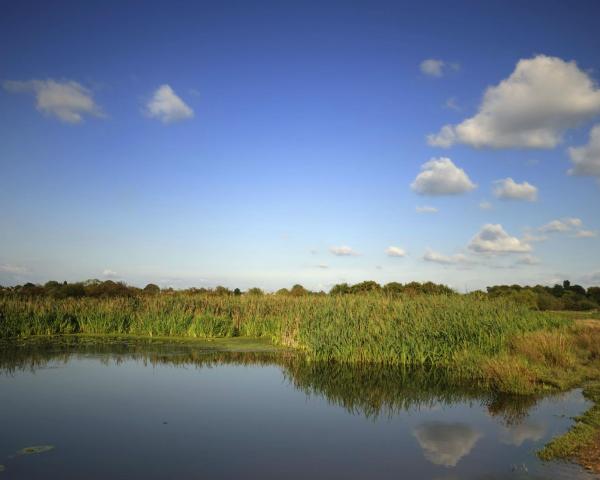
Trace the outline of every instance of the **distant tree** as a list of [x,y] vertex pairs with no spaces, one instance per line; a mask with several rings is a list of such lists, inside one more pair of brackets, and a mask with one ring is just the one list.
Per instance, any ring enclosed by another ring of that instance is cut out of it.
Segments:
[[580,285],[574,284],[576,285],[572,285],[569,287],[569,291],[571,291],[577,293],[577,294],[585,296],[586,294],[587,293],[585,288]]
[[[565,291],[564,286],[557,284],[555,284],[554,287],[552,287],[551,291],[554,296],[558,298],[562,297]],[[565,281],[565,283],[570,283],[567,281]]]
[[253,287],[255,288],[250,288],[247,292],[248,295],[256,296],[260,296],[265,294],[264,293],[263,290],[257,287]]
[[231,295],[232,292],[227,288],[222,286],[217,286],[214,291],[214,294],[220,296],[226,296]]
[[401,283],[397,282],[389,282],[382,288],[383,292],[388,295],[394,296],[398,296],[402,294],[404,290],[404,286]]
[[303,287],[303,286],[299,284],[295,284],[291,289],[290,291],[290,295],[295,296],[302,296],[306,295],[310,292]]
[[348,284],[346,283],[340,283],[342,284],[337,284],[332,287],[329,293],[331,295],[341,295],[350,293],[350,288]]
[[147,294],[154,295],[155,295],[160,293],[160,288],[157,284],[149,283],[143,288],[143,292]]
[[238,296],[242,294],[241,290],[239,288],[235,288],[233,292],[235,296]]
[[274,293],[277,295],[283,295],[283,296],[291,294],[290,293],[290,291],[286,288],[281,288]]
[[593,286],[595,287],[589,287],[587,290],[587,294],[590,299],[595,302],[600,306],[600,287]]
[[373,281],[364,281],[350,287],[350,293],[364,293],[380,291],[381,287],[377,282]]

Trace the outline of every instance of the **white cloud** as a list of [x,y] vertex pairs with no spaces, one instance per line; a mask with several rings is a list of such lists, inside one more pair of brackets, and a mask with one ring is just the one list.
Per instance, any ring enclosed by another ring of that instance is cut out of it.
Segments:
[[423,260],[434,263],[437,263],[445,265],[466,264],[473,263],[463,254],[445,255],[434,251],[430,249],[427,249],[423,257]]
[[330,248],[330,252],[335,255],[338,256],[355,256],[359,255],[358,252],[354,251],[352,248],[348,246],[343,245],[341,246],[333,246]]
[[527,441],[532,441],[534,442],[542,439],[546,432],[545,426],[541,424],[533,422],[524,422],[514,425],[510,425],[506,427],[501,437],[502,444],[503,443],[511,445],[520,446]]
[[456,71],[460,69],[460,65],[457,63],[451,63],[438,59],[426,59],[421,62],[420,67],[420,71],[424,74],[433,77],[442,77],[448,70],[452,70]]
[[444,61],[436,59],[427,59],[421,62],[420,67],[421,72],[427,75],[435,77],[441,77],[443,74],[443,70],[445,65]]
[[52,79],[42,80],[34,80],[25,81],[6,81],[2,84],[7,91],[15,93],[25,92],[34,94],[36,98],[36,109],[44,114],[56,117],[63,122],[74,124],[82,122],[85,115],[100,117],[105,116],[100,107],[96,104],[90,91],[77,82],[67,81],[60,82]]
[[118,273],[110,269],[104,269],[102,273],[103,277],[111,279],[118,278]]
[[544,235],[535,235],[529,232],[528,232],[523,236],[522,241],[525,243],[535,243],[547,241],[548,237]]
[[458,167],[449,158],[443,157],[438,158],[433,158],[421,166],[422,172],[418,174],[411,186],[414,191],[421,195],[431,195],[435,196],[444,195],[453,195],[465,193],[475,189],[477,185],[472,182],[464,170]]
[[417,206],[415,210],[416,210],[417,213],[426,214],[430,214],[439,212],[438,208],[430,206]]
[[449,423],[435,421],[431,422],[426,422],[416,427],[412,432],[423,450],[425,458],[434,464],[449,467],[454,467],[464,456],[468,455],[482,435],[467,424],[463,423]]
[[538,258],[531,255],[525,255],[515,262],[519,265],[530,265],[528,266],[537,265],[541,262]]
[[449,109],[455,110],[456,111],[460,111],[461,109],[455,97],[452,97],[447,99],[444,106]]
[[322,269],[327,269],[329,268],[328,265],[324,264],[321,264],[317,265],[317,268]]
[[148,116],[152,118],[156,118],[166,124],[174,122],[194,118],[194,112],[173,90],[169,85],[165,84],[160,86],[154,93],[152,97],[147,104],[146,109]]
[[509,235],[500,224],[485,224],[482,228],[471,240],[468,246],[469,249],[477,253],[495,254],[520,253],[531,251],[531,246],[527,243],[515,237]]
[[589,230],[580,230],[576,232],[575,237],[578,238],[593,238],[597,236],[597,232]]
[[389,246],[385,251],[386,254],[391,257],[405,257],[406,255],[406,251],[400,247],[394,246]]
[[583,223],[581,219],[577,218],[569,217],[559,220],[554,220],[546,224],[539,228],[539,231],[546,233],[562,233],[570,231],[574,227],[581,227]]
[[568,153],[571,160],[574,165],[568,172],[570,175],[595,176],[600,183],[600,124],[593,126],[590,132],[588,144],[580,147],[572,147],[568,149]]
[[484,200],[479,203],[479,208],[482,210],[489,210],[493,208],[493,205],[488,201],[487,201]]
[[494,190],[494,194],[498,199],[515,200],[523,200],[532,202],[537,200],[538,188],[525,181],[522,183],[516,183],[512,178],[508,177],[508,178],[497,180],[494,183],[496,186]]
[[560,58],[540,55],[533,58],[520,60],[512,74],[495,86],[489,87],[486,91],[478,112],[458,125],[446,125],[436,134],[428,135],[428,141],[431,146],[448,147],[456,143],[462,143],[475,147],[510,148],[553,148],[561,142],[563,133],[568,129],[574,127],[600,113],[600,91],[587,73],[579,69],[575,62],[566,62]]
[[21,266],[10,264],[0,264],[0,272],[8,273],[10,274],[17,275],[24,274],[29,272],[27,268]]

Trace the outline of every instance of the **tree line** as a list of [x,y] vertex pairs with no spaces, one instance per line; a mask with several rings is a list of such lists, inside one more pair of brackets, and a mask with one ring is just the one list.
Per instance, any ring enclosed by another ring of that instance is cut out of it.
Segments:
[[[268,293],[257,287],[243,291],[238,288],[231,289],[223,286],[212,288],[192,288],[177,290],[170,288],[161,289],[158,285],[151,283],[141,288],[110,280],[104,281],[94,279],[81,282],[49,281],[42,285],[30,283],[8,287],[0,287],[0,295],[14,295],[25,298],[36,297],[46,297],[59,299],[88,297],[93,298],[131,297],[143,295],[166,295],[180,293],[192,295],[233,296],[247,295],[251,296],[270,295],[298,297],[313,295],[343,295],[378,294],[394,297],[422,295],[460,295],[456,291],[445,285],[431,282],[412,282],[406,283],[392,282],[382,285],[374,281],[365,281],[354,284],[342,283],[334,285],[328,293],[321,291],[312,291],[299,284],[294,285],[290,288],[282,288],[273,293]],[[505,297],[538,310],[591,310],[600,308],[600,287],[585,288],[565,280],[562,284],[557,284],[551,287],[539,285],[533,286],[507,285],[488,286],[485,292],[480,290],[465,294],[477,296]]]

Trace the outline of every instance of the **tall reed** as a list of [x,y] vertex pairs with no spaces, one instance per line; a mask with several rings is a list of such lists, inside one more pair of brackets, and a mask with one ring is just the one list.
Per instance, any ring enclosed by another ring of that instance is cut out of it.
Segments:
[[81,333],[86,334],[127,334],[152,337],[162,336],[200,338],[242,336],[267,338],[280,345],[296,347],[304,351],[309,359],[413,365],[448,365],[466,353],[494,354],[503,350],[515,335],[526,332],[553,328],[567,324],[569,320],[533,311],[526,307],[501,298],[492,299],[452,295],[437,295],[394,298],[379,294],[292,297],[275,295],[255,296],[219,296],[177,293],[127,298],[98,299],[90,298],[57,300],[45,298],[0,297],[0,338],[40,335]]

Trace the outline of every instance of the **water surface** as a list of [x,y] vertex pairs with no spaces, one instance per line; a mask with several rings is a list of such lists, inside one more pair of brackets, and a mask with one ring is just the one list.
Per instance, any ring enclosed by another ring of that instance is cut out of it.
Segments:
[[[233,478],[288,479],[324,478],[331,479],[596,479],[572,464],[539,462],[534,453],[549,439],[569,429],[572,417],[590,407],[578,390],[546,398],[507,398],[452,386],[444,372],[356,367],[306,362],[295,355],[245,343],[227,347],[116,340],[73,339],[27,342],[20,346],[4,344],[0,350],[0,462],[5,468],[0,477],[15,479],[165,479],[229,479]],[[53,446],[38,453],[16,453],[30,446]]]

